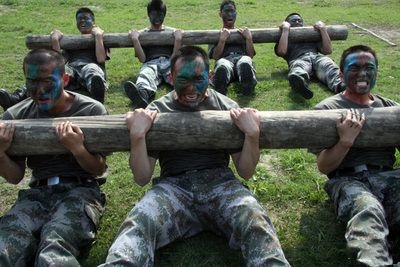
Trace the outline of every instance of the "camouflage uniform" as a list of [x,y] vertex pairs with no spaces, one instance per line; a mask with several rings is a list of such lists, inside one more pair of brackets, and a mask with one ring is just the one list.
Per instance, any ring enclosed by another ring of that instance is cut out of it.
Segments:
[[[225,236],[229,241],[229,245],[235,249],[241,249],[248,266],[289,266],[283,252],[272,224],[264,210],[248,189],[239,182],[228,167],[230,155],[241,151],[240,147],[236,151],[197,149],[154,151],[148,151],[150,157],[158,160],[161,168],[160,177],[153,180],[153,186],[135,206],[131,211],[122,225],[113,244],[109,250],[106,263],[100,266],[152,266],[154,261],[154,251],[176,240],[187,238],[206,230]],[[180,111],[192,112],[198,110],[228,110],[234,107],[239,107],[237,103],[212,89],[208,89],[207,97],[195,109],[177,104],[173,91],[153,102],[146,108],[164,112]]]
[[242,185],[234,176],[229,168],[218,168],[194,172],[172,177],[157,178],[153,186],[144,197],[132,210],[122,225],[113,244],[109,250],[106,263],[100,266],[153,266],[155,249],[162,247],[176,240],[190,237],[206,230],[224,235],[229,241],[229,245],[235,249],[241,249],[248,266],[290,266],[285,258],[273,226],[262,207],[258,203],[249,190]]
[[357,254],[357,261],[366,266],[387,266],[393,264],[392,258],[389,252],[389,244],[387,239],[389,232],[389,228],[394,231],[398,232],[400,225],[400,170],[389,171],[385,172],[378,172],[371,170],[352,175],[332,178],[328,181],[325,187],[328,194],[332,200],[339,219],[347,224],[347,227],[345,236],[348,248],[353,252]]
[[[283,58],[287,61],[289,69],[288,77],[293,75],[299,77],[308,84],[312,76],[315,75],[317,79],[325,85],[332,91],[336,93],[341,91],[341,87],[337,87],[341,85],[341,79],[339,75],[340,71],[338,65],[329,57],[317,51],[322,43],[289,43],[288,45],[287,54]],[[275,46],[275,54],[277,50],[278,43]]]
[[[238,81],[242,86],[247,83],[253,90],[257,83],[255,65],[252,58],[247,55],[246,44],[225,44],[223,52],[220,58],[215,62],[214,73],[215,74],[212,79],[212,83],[214,84],[216,90],[222,94],[226,94],[226,87],[230,82]],[[211,60],[212,55],[216,45],[210,45],[209,48],[208,55]],[[223,87],[222,91],[221,89],[217,87]],[[222,73],[221,75],[218,73]]]
[[[71,152],[66,154],[46,155],[13,156],[12,160],[26,164],[32,171],[32,177],[30,183],[30,189],[21,190],[14,205],[0,220],[0,267],[47,266],[80,266],[76,258],[81,254],[83,249],[88,247],[93,242],[105,202],[105,199],[94,176],[82,168]],[[68,92],[75,97],[70,109],[62,114],[66,117],[73,116],[85,116],[106,115],[107,111],[103,105],[84,95]],[[7,109],[3,116],[3,120],[33,119],[48,118],[47,114],[39,109],[32,99],[27,99]]]
[[[324,187],[333,202],[338,219],[347,224],[345,236],[349,250],[357,255],[357,262],[365,266],[387,266],[392,264],[392,256],[390,255],[388,239],[389,231],[395,236],[400,229],[400,170],[390,171],[395,161],[395,147],[371,147],[362,148],[352,147],[336,170],[328,174],[329,180]],[[347,99],[340,93],[321,101],[314,109],[349,109],[376,108],[400,105],[397,103],[384,97],[373,95],[373,102],[370,106],[358,104]],[[317,153],[322,149],[310,149],[310,152]]]
[[43,266],[80,266],[77,258],[81,251],[93,242],[105,201],[104,196],[100,191],[98,186],[95,182],[81,185],[73,183],[38,187],[19,191],[18,199],[14,205],[0,220],[0,266],[4,267]]
[[[154,95],[158,88],[158,86],[164,82],[168,84],[168,85],[172,85],[171,73],[170,68],[170,58],[173,53],[174,45],[166,45],[162,46],[156,45],[151,45],[142,47],[146,56],[145,62],[142,65],[139,72],[136,83],[138,89],[148,91],[149,95]],[[164,27],[163,32],[171,32],[172,35],[175,29],[171,27]],[[161,32],[158,30],[153,30],[149,28],[145,28],[140,32]]]

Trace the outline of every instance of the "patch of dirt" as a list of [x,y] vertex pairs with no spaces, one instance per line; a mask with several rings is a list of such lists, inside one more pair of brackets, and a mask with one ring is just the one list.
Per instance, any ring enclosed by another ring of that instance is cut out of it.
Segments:
[[0,16],[11,11],[13,10],[9,7],[5,5],[0,5]]
[[[365,29],[363,29],[352,26],[354,25],[349,26],[351,27],[357,31],[357,33],[362,34],[370,35],[375,37],[376,38],[380,37],[389,41],[390,42],[397,44],[395,45],[400,45],[400,29],[396,29],[388,28],[387,29],[380,27],[368,27],[361,25],[356,24],[359,26]],[[376,36],[372,35],[374,34],[378,35]]]

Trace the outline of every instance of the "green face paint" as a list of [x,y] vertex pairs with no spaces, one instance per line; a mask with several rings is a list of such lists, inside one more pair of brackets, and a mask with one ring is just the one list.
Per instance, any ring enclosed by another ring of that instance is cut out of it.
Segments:
[[56,101],[59,97],[61,93],[62,81],[60,77],[60,72],[58,68],[54,69],[50,76],[44,77],[40,77],[40,66],[32,64],[27,66],[26,79],[26,87],[28,92],[36,102],[39,108],[43,110],[50,110],[54,105]]
[[344,75],[345,82],[348,88],[354,92],[362,94],[370,92],[375,85],[376,81],[377,74],[377,70],[376,61],[373,55],[369,53],[360,51],[348,55],[345,60],[343,73]]
[[181,67],[178,71],[177,76],[175,83],[175,90],[178,95],[182,93],[187,89],[193,87],[197,94],[202,95],[208,86],[208,70],[203,63],[196,61],[184,62]]

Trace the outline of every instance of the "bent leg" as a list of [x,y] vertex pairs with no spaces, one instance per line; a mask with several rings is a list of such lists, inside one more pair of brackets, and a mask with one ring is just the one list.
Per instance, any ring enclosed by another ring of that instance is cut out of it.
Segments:
[[343,177],[338,179],[332,179],[328,181],[327,191],[336,204],[336,209],[339,219],[347,223],[345,236],[349,250],[356,254],[356,258],[358,262],[366,266],[384,266],[392,264],[392,258],[389,253],[389,247],[387,239],[389,231],[385,217],[385,212],[383,206],[379,201],[370,191],[367,185],[363,183],[350,178]]
[[222,94],[226,95],[228,85],[233,78],[234,73],[233,68],[233,63],[226,59],[222,58],[216,61],[214,72],[213,81],[213,82],[215,90]]
[[73,185],[59,185],[59,191],[55,190],[52,197],[59,199],[53,207],[51,219],[43,227],[41,233],[41,239],[36,260],[36,266],[79,266],[78,257],[85,250],[89,248],[94,239],[104,207],[104,196],[100,191],[98,187],[93,188]]
[[212,219],[217,221],[219,231],[223,232],[229,241],[229,245],[235,249],[241,248],[247,266],[289,266],[282,249],[272,222],[268,217],[265,211],[247,188],[246,188],[231,174],[233,178],[213,188],[211,192],[207,196],[210,200],[212,204],[208,204],[210,216]]
[[150,94],[154,95],[158,87],[161,83],[162,81],[162,77],[159,73],[157,64],[149,62],[150,63],[144,63],[141,68],[138,77],[136,81],[136,85],[139,91],[140,90],[145,90]]
[[317,78],[333,92],[335,93],[339,93],[341,89],[342,80],[340,77],[340,72],[339,68],[335,62],[330,58],[326,56],[322,55],[317,55],[314,66],[315,71]]
[[31,189],[19,191],[18,199],[14,205],[0,220],[0,267],[30,266],[27,264],[34,259],[37,248],[39,235],[38,233],[43,222],[47,220],[45,207],[41,204],[43,200],[39,190]]
[[253,62],[251,58],[247,56],[243,56],[237,61],[236,66],[238,77],[238,79],[241,85],[243,95],[248,95],[252,94],[257,83],[256,75],[256,71]]
[[177,239],[182,238],[189,237],[201,231],[201,227],[197,220],[196,216],[191,212],[192,195],[188,192],[172,184],[164,182],[160,182],[152,187],[130,212],[121,226],[113,243],[108,252],[106,262],[100,266],[136,266],[141,267],[153,265],[155,250],[172,242]]

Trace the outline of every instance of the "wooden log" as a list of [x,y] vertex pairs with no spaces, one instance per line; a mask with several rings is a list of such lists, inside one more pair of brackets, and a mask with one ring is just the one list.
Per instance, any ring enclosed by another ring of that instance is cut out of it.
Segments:
[[[188,45],[213,44],[218,42],[220,30],[189,30],[183,32],[183,44]],[[60,41],[60,46],[64,49],[84,49],[94,47],[94,37],[91,35],[64,35]],[[139,40],[143,46],[150,45],[174,45],[174,38],[172,32],[147,32],[140,35]],[[308,42],[317,41],[321,39],[320,33],[312,27],[308,26],[306,27],[290,28],[289,40],[299,42]],[[260,43],[277,42],[281,34],[279,28],[264,28],[260,29],[250,29],[252,33],[254,43]],[[105,46],[110,48],[127,47],[133,47],[132,42],[127,33],[104,33],[104,42]],[[51,48],[51,40],[50,35],[26,35],[26,45],[29,49],[42,48]],[[346,40],[348,35],[348,28],[344,25],[333,25],[327,27],[328,34],[332,40]],[[241,43],[245,41],[238,31],[233,31],[227,41],[229,43]]]
[[[66,151],[59,143],[53,126],[58,122],[68,120],[80,126],[85,135],[86,148],[93,152],[112,152],[129,150],[129,135],[126,125],[124,115],[109,115],[107,116],[75,117],[48,119],[16,120],[16,131],[13,142],[8,152],[11,155],[60,154]],[[201,112],[169,113],[158,114],[147,136],[147,145],[149,149],[164,150],[195,148],[228,149],[242,147],[244,135],[232,122],[228,111],[203,111]],[[338,139],[336,128],[336,120],[341,114],[345,114],[346,110],[312,110],[308,111],[261,111],[261,126],[260,147],[269,149],[294,148],[328,147],[334,145]],[[386,107],[363,110],[367,117],[367,121],[355,143],[355,147],[369,147],[400,146],[400,107]]]

